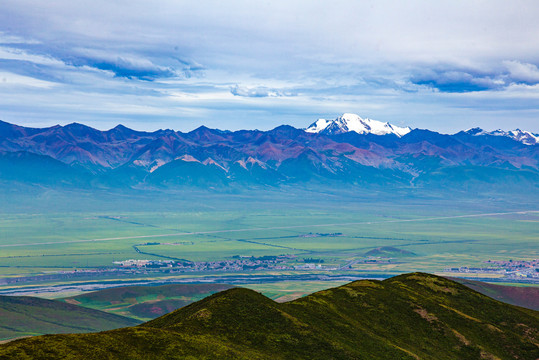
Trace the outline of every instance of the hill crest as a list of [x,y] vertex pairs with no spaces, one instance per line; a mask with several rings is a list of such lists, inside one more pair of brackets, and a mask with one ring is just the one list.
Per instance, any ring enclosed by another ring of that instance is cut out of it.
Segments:
[[8,359],[23,358],[41,358],[43,354],[58,358],[112,359],[157,357],[175,359],[189,358],[280,359],[425,359],[429,360],[460,359],[536,359],[539,355],[539,312],[498,302],[448,279],[422,273],[413,273],[398,276],[382,281],[364,280],[325,290],[285,303],[277,303],[251,290],[235,288],[219,293],[140,326],[92,334],[47,336],[19,340],[0,346],[0,357]]

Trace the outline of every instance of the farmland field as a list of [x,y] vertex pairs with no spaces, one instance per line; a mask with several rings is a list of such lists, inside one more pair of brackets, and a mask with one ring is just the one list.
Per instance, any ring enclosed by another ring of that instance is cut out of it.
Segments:
[[[112,263],[129,259],[150,260],[183,259],[196,262],[218,262],[240,257],[288,256],[283,264],[289,268],[246,271],[226,271],[170,273],[137,272],[130,277],[146,278],[155,277],[196,281],[211,275],[213,279],[227,275],[245,275],[260,274],[282,276],[313,274],[386,277],[405,272],[418,271],[441,273],[448,268],[485,266],[486,261],[526,261],[539,258],[539,213],[533,201],[480,199],[445,199],[441,197],[404,197],[373,194],[267,192],[260,194],[234,194],[182,193],[150,199],[144,196],[122,197],[118,195],[53,194],[36,200],[36,212],[27,212],[24,201],[15,206],[3,206],[0,218],[0,278],[26,277],[68,272],[119,268]],[[0,284],[0,291],[34,283],[33,282]],[[113,279],[115,274],[107,274],[103,279]],[[50,284],[64,281],[50,279]],[[313,259],[316,264],[304,266]]]

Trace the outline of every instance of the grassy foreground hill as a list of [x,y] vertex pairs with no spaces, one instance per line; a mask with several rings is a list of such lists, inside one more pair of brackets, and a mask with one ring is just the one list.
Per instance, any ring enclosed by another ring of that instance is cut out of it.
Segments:
[[539,358],[539,312],[505,304],[485,296],[451,280],[423,273],[412,273],[381,281],[361,280],[336,288],[326,290],[286,303],[277,303],[252,290],[235,288],[221,292],[139,326],[91,334],[49,335],[19,340],[0,346],[0,359],[157,359],[206,359],[223,358],[246,359],[513,359],[531,360]]
[[139,321],[125,317],[61,302],[32,297],[18,296],[0,296],[0,340],[19,337],[55,333],[72,333],[93,332],[137,325]]

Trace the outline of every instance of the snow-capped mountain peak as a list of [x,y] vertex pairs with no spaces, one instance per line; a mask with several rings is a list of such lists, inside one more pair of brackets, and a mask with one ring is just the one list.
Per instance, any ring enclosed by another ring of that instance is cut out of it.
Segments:
[[534,145],[539,144],[539,134],[534,134],[528,131],[525,131],[518,129],[510,131],[509,131],[507,136],[509,136],[516,140],[521,142],[527,145]]
[[364,119],[355,114],[346,113],[333,120],[319,119],[304,130],[310,133],[320,133],[328,135],[344,133],[352,131],[356,132],[360,134],[365,134],[369,133],[377,135],[395,134],[400,137],[410,132],[412,128],[406,127],[399,127],[386,123],[366,118]]
[[520,142],[526,145],[534,145],[539,144],[539,134],[535,134],[528,131],[524,131],[519,129],[512,130],[510,131],[506,131],[499,129],[492,131],[486,131],[479,128],[473,128],[465,131],[467,133],[476,136],[486,135],[501,136],[508,137]]
[[464,132],[470,135],[484,135],[486,131],[479,127],[474,127],[466,130]]

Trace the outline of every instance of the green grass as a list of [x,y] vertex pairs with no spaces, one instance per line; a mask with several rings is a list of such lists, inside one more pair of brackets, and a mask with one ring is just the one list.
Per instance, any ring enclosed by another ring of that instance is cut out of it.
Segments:
[[[488,198],[447,200],[433,197],[390,197],[374,194],[303,194],[267,191],[242,194],[181,193],[164,197],[108,195],[95,199],[83,194],[52,194],[35,200],[35,212],[29,212],[26,207],[0,208],[0,277],[43,274],[47,272],[92,267],[111,267],[113,261],[129,259],[160,259],[153,256],[136,253],[132,246],[146,242],[187,243],[182,245],[140,246],[143,251],[197,261],[216,261],[239,255],[255,256],[289,254],[294,255],[300,260],[305,257],[322,258],[325,265],[341,266],[351,261],[363,259],[366,252],[381,247],[391,247],[416,254],[412,257],[400,256],[391,264],[353,264],[353,270],[390,275],[412,271],[441,272],[445,267],[480,266],[487,260],[527,260],[539,257],[537,245],[539,213],[464,218],[434,219],[430,218],[486,213],[536,209],[533,201]],[[309,233],[343,233],[337,237],[300,237]],[[156,237],[165,234],[213,231],[218,233]],[[103,242],[84,240],[120,238]],[[33,244],[13,247],[1,246],[12,244]],[[53,204],[50,212],[44,209],[45,204]],[[293,259],[288,265],[298,265]],[[323,224],[346,224],[321,226]]]
[[505,304],[489,298],[450,280],[422,273],[412,273],[381,281],[363,280],[326,290],[289,302],[280,304],[252,290],[235,288],[211,296],[169,314],[136,327],[91,334],[45,336],[19,340],[0,346],[0,357],[7,359],[44,359],[48,358],[85,359],[163,358],[172,359],[421,359],[429,360],[470,359],[536,359],[539,355],[539,313]]
[[[313,252],[329,257],[334,253],[337,257],[362,255],[368,251],[381,246],[391,246],[425,256],[441,254],[467,254],[479,260],[515,258],[524,259],[539,255],[535,245],[537,228],[535,223],[496,217],[400,223],[364,224],[343,226],[309,227],[281,230],[260,230],[244,232],[141,238],[90,242],[70,242],[72,241],[149,235],[147,230],[126,226],[117,227],[110,224],[102,224],[100,229],[87,230],[88,226],[79,226],[83,219],[58,226],[65,226],[62,233],[49,233],[47,227],[42,227],[43,219],[31,220],[19,220],[19,225],[10,229],[2,228],[0,245],[17,243],[34,245],[11,247],[3,247],[0,259],[1,266],[61,266],[74,267],[95,266],[110,266],[113,259],[146,258],[150,256],[137,254],[130,246],[152,241],[164,243],[193,242],[193,245],[164,245],[144,247],[144,251],[186,258],[196,261],[208,261],[225,258],[235,255],[272,255],[285,253],[298,254]],[[301,218],[297,220],[293,214],[286,214],[271,223],[265,221],[246,224],[239,222],[233,226],[223,220],[217,220],[215,214],[204,214],[197,222],[189,225],[189,231],[225,231],[229,229],[258,228],[294,226],[305,223]],[[346,236],[334,237],[297,237],[308,232],[341,232]],[[148,221],[143,213],[123,213],[122,217],[134,221]],[[330,223],[336,219],[317,218],[313,216],[310,221],[315,224]],[[170,231],[152,229],[149,233],[169,235]],[[354,218],[341,215],[340,222],[354,222]],[[256,241],[264,244],[245,243],[240,240]],[[70,220],[77,215],[62,215]],[[172,226],[175,218],[169,213]]]

